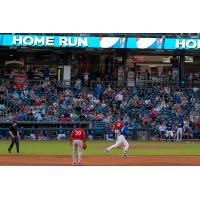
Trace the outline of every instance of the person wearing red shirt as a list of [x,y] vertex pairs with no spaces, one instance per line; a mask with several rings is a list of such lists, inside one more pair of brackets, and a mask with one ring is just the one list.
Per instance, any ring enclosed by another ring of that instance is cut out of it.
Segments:
[[60,119],[60,122],[65,122],[66,120],[64,116],[62,115]]
[[76,165],[77,163],[77,158],[76,160],[77,153],[78,151],[78,165],[83,165],[82,162],[82,152],[83,146],[85,142],[86,135],[83,129],[81,127],[80,129],[80,124],[77,124],[77,128],[75,128],[72,132],[70,136],[70,139],[69,139],[71,146],[73,143],[73,157],[72,155],[73,161],[73,165]]
[[41,106],[42,104],[42,102],[38,101],[35,103],[35,106]]
[[121,120],[118,120],[114,122],[112,131],[115,133],[115,137],[117,138],[117,137],[120,133],[121,128],[125,125],[124,124],[122,120],[124,119],[122,117]]

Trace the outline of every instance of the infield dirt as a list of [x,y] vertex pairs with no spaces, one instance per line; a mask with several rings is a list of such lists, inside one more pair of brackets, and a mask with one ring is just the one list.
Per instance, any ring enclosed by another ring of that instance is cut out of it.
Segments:
[[[200,166],[200,156],[140,156],[132,155],[125,158],[118,156],[111,156],[105,155],[107,156],[84,156],[83,158],[84,166]],[[62,155],[54,156],[41,156],[35,155],[37,156],[17,155],[1,155],[0,158],[0,165],[3,166],[72,166],[72,160],[71,156],[60,156]]]

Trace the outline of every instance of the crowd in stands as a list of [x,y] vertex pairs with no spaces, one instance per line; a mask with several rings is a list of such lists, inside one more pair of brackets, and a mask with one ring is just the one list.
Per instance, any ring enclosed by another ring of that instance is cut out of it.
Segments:
[[10,122],[14,120],[21,121],[51,121],[72,122],[98,120],[110,124],[116,120],[123,117],[123,121],[128,122],[133,129],[140,128],[154,128],[159,130],[159,127],[165,126],[168,121],[172,121],[174,129],[181,120],[189,131],[200,130],[200,90],[197,88],[173,88],[171,89],[167,87],[164,88],[157,86],[150,89],[137,89],[136,87],[130,88],[125,87],[119,88],[112,88],[109,84],[106,88],[102,88],[101,85],[97,85],[94,89],[82,88],[80,80],[78,80],[73,88],[62,88],[56,84],[42,85],[32,84],[34,85],[24,85],[24,87],[19,89],[13,88],[13,86],[9,84],[0,84],[0,121]]

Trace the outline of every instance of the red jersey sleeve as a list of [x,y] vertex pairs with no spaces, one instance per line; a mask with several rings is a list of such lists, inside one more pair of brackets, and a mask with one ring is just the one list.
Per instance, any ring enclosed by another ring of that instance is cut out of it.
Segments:
[[71,133],[71,136],[73,139],[74,135],[74,129]]

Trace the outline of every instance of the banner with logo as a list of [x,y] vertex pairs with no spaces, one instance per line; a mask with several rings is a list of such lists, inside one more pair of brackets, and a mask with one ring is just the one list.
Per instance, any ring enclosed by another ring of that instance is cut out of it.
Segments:
[[0,46],[18,46],[29,47],[27,46],[34,47],[62,47],[79,48],[125,48],[126,40],[124,37],[97,37],[67,36],[53,36],[33,35],[5,35],[1,34],[0,37]]
[[163,40],[164,42],[163,38],[128,38],[127,41],[127,48],[144,49],[162,49],[163,47]]
[[195,39],[189,38],[191,39],[175,38],[137,38],[127,37],[129,38],[121,37],[105,37],[71,36],[38,35],[26,34],[28,35],[0,34],[0,46],[7,46],[14,47],[12,46],[21,47],[19,46],[26,47],[50,47],[73,48],[118,48],[141,49],[172,49],[170,50],[177,49],[200,49],[200,39]]

